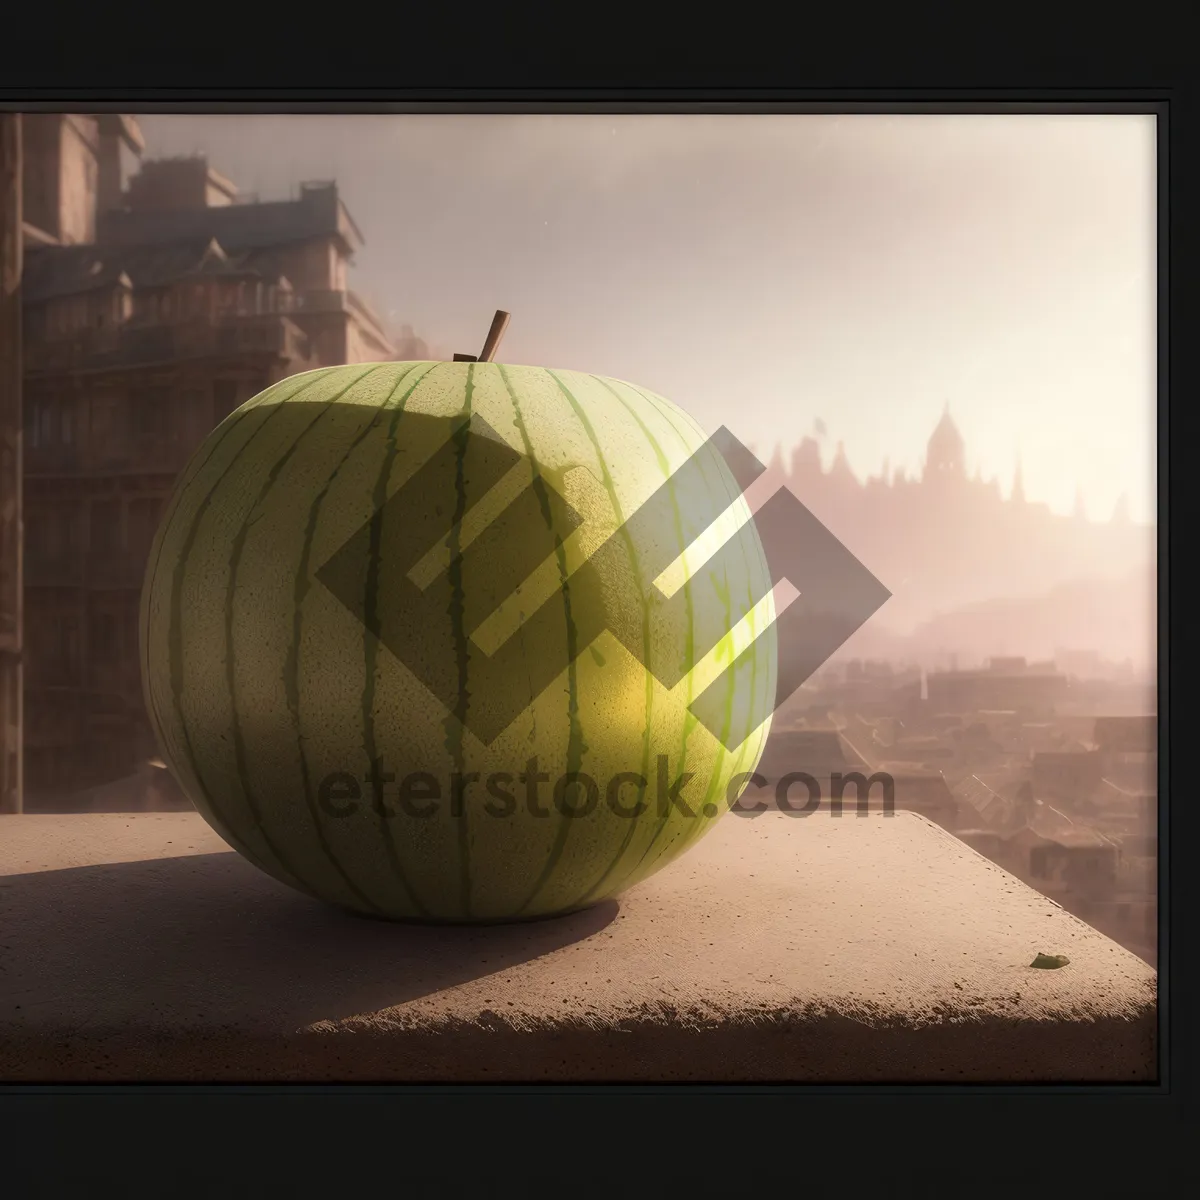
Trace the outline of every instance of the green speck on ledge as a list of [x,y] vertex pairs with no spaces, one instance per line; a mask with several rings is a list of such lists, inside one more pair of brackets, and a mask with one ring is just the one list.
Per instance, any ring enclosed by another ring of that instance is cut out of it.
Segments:
[[1060,968],[1068,964],[1070,960],[1064,955],[1047,955],[1039,952],[1033,961],[1029,966],[1041,969],[1055,969]]

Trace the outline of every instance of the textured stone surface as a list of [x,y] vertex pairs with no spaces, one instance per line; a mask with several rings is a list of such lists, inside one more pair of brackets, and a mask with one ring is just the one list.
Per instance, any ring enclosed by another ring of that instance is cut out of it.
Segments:
[[[729,816],[680,861],[617,901],[565,918],[477,929],[396,925],[340,913],[288,890],[241,861],[194,813],[0,817],[0,1078],[11,1080],[308,1080],[977,1081],[1152,1081],[1156,1074],[1156,973],[1150,967],[919,816]],[[1037,953],[1067,955],[1069,966],[1045,971],[1029,966]]]

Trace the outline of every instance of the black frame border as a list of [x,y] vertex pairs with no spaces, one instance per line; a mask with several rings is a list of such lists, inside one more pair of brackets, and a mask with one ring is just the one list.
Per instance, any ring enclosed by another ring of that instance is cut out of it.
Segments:
[[[1195,1094],[1183,1056],[1193,1049],[1185,1019],[1185,946],[1171,932],[1189,928],[1185,887],[1191,796],[1172,806],[1170,736],[1182,722],[1179,695],[1171,700],[1169,659],[1189,644],[1170,594],[1181,586],[1167,571],[1171,550],[1186,555],[1185,532],[1167,520],[1172,498],[1191,481],[1181,458],[1190,438],[1169,423],[1169,381],[1187,395],[1196,391],[1180,334],[1186,286],[1178,264],[1194,243],[1186,227],[1184,197],[1195,197],[1184,135],[1192,111],[1162,69],[1141,70],[1157,87],[784,88],[747,85],[769,68],[745,70],[735,86],[703,88],[603,86],[351,87],[199,87],[212,62],[191,69],[196,86],[48,87],[30,80],[22,62],[0,85],[0,107],[136,111],[571,111],[1046,112],[1155,112],[1159,117],[1158,381],[1160,834],[1160,1083],[1143,1087],[797,1086],[423,1087],[0,1086],[0,1128],[35,1158],[24,1195],[50,1194],[103,1175],[126,1184],[150,1167],[161,1182],[192,1180],[225,1190],[253,1162],[271,1182],[258,1195],[292,1190],[276,1148],[281,1147],[304,1191],[316,1186],[320,1169],[307,1152],[333,1159],[332,1181],[353,1186],[370,1147],[395,1156],[395,1183],[458,1191],[469,1167],[525,1182],[540,1170],[555,1181],[598,1182],[606,1167],[640,1192],[651,1177],[634,1159],[660,1157],[664,1186],[725,1178],[740,1186],[777,1173],[793,1185],[817,1178],[847,1188],[879,1168],[885,1178],[912,1177],[922,1192],[1008,1184],[1035,1191],[1060,1180],[1081,1191],[1094,1181],[1103,1195],[1165,1177],[1168,1146]],[[73,69],[56,53],[59,77],[95,78],[96,69]],[[188,76],[159,57],[153,73]],[[451,43],[441,61],[463,64]],[[301,1138],[306,1152],[298,1166],[294,1150]]]

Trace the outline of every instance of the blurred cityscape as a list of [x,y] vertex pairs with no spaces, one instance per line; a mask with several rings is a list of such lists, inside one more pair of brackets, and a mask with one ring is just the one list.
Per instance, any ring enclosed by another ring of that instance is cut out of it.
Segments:
[[[879,661],[849,660],[830,666],[811,680],[777,713],[759,772],[773,784],[790,772],[805,771],[821,786],[821,805],[808,819],[828,819],[837,775],[887,775],[893,783],[895,809],[918,812],[1151,964],[1157,965],[1157,719],[1154,681],[1100,662],[1093,672],[1079,673],[1071,655],[1064,661],[1031,662],[1019,657],[995,658],[977,667],[928,671]],[[846,784],[840,819],[856,819],[858,788]],[[867,810],[879,812],[885,793],[879,782],[868,788]],[[809,795],[797,785],[790,802],[802,808]]]
[[[248,201],[202,157],[144,160],[144,140],[133,116],[36,114],[22,116],[23,578],[13,555],[15,506],[6,499],[1,564],[12,659],[23,663],[24,708],[7,703],[5,729],[24,743],[23,809],[32,813],[188,809],[157,755],[143,708],[137,630],[139,596],[149,546],[178,471],[213,426],[242,402],[288,374],[337,363],[443,357],[406,326],[393,332],[347,284],[347,269],[365,241],[333,182],[305,182],[289,201]],[[750,494],[752,507],[785,483],[894,594],[883,610],[777,713],[760,773],[772,782],[800,770],[816,778],[828,799],[835,774],[890,775],[897,809],[917,811],[1150,963],[1157,964],[1157,725],[1155,529],[1130,522],[1125,504],[1096,521],[1081,508],[1063,517],[1025,499],[1020,473],[1007,486],[972,471],[949,404],[932,434],[919,478],[884,470],[863,483],[852,474],[839,447],[825,467],[821,424],[792,451],[776,448],[768,473]],[[854,819],[854,789],[848,789],[843,819]]]

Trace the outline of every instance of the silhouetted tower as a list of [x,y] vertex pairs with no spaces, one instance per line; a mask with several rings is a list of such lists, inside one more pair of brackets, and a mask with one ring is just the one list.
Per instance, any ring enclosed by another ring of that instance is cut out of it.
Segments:
[[819,446],[816,440],[811,437],[805,437],[794,450],[791,459],[791,472],[793,479],[801,480],[819,477],[823,472]]
[[839,441],[837,445],[835,455],[830,468],[829,475],[830,481],[844,485],[848,484],[855,486],[859,483],[849,464],[845,451],[843,442]]
[[1013,503],[1024,504],[1026,497],[1023,482],[1023,475],[1020,454],[1018,449],[1010,498]]
[[928,443],[923,479],[928,480],[965,479],[965,443],[951,416],[948,402],[941,418],[931,435]]

